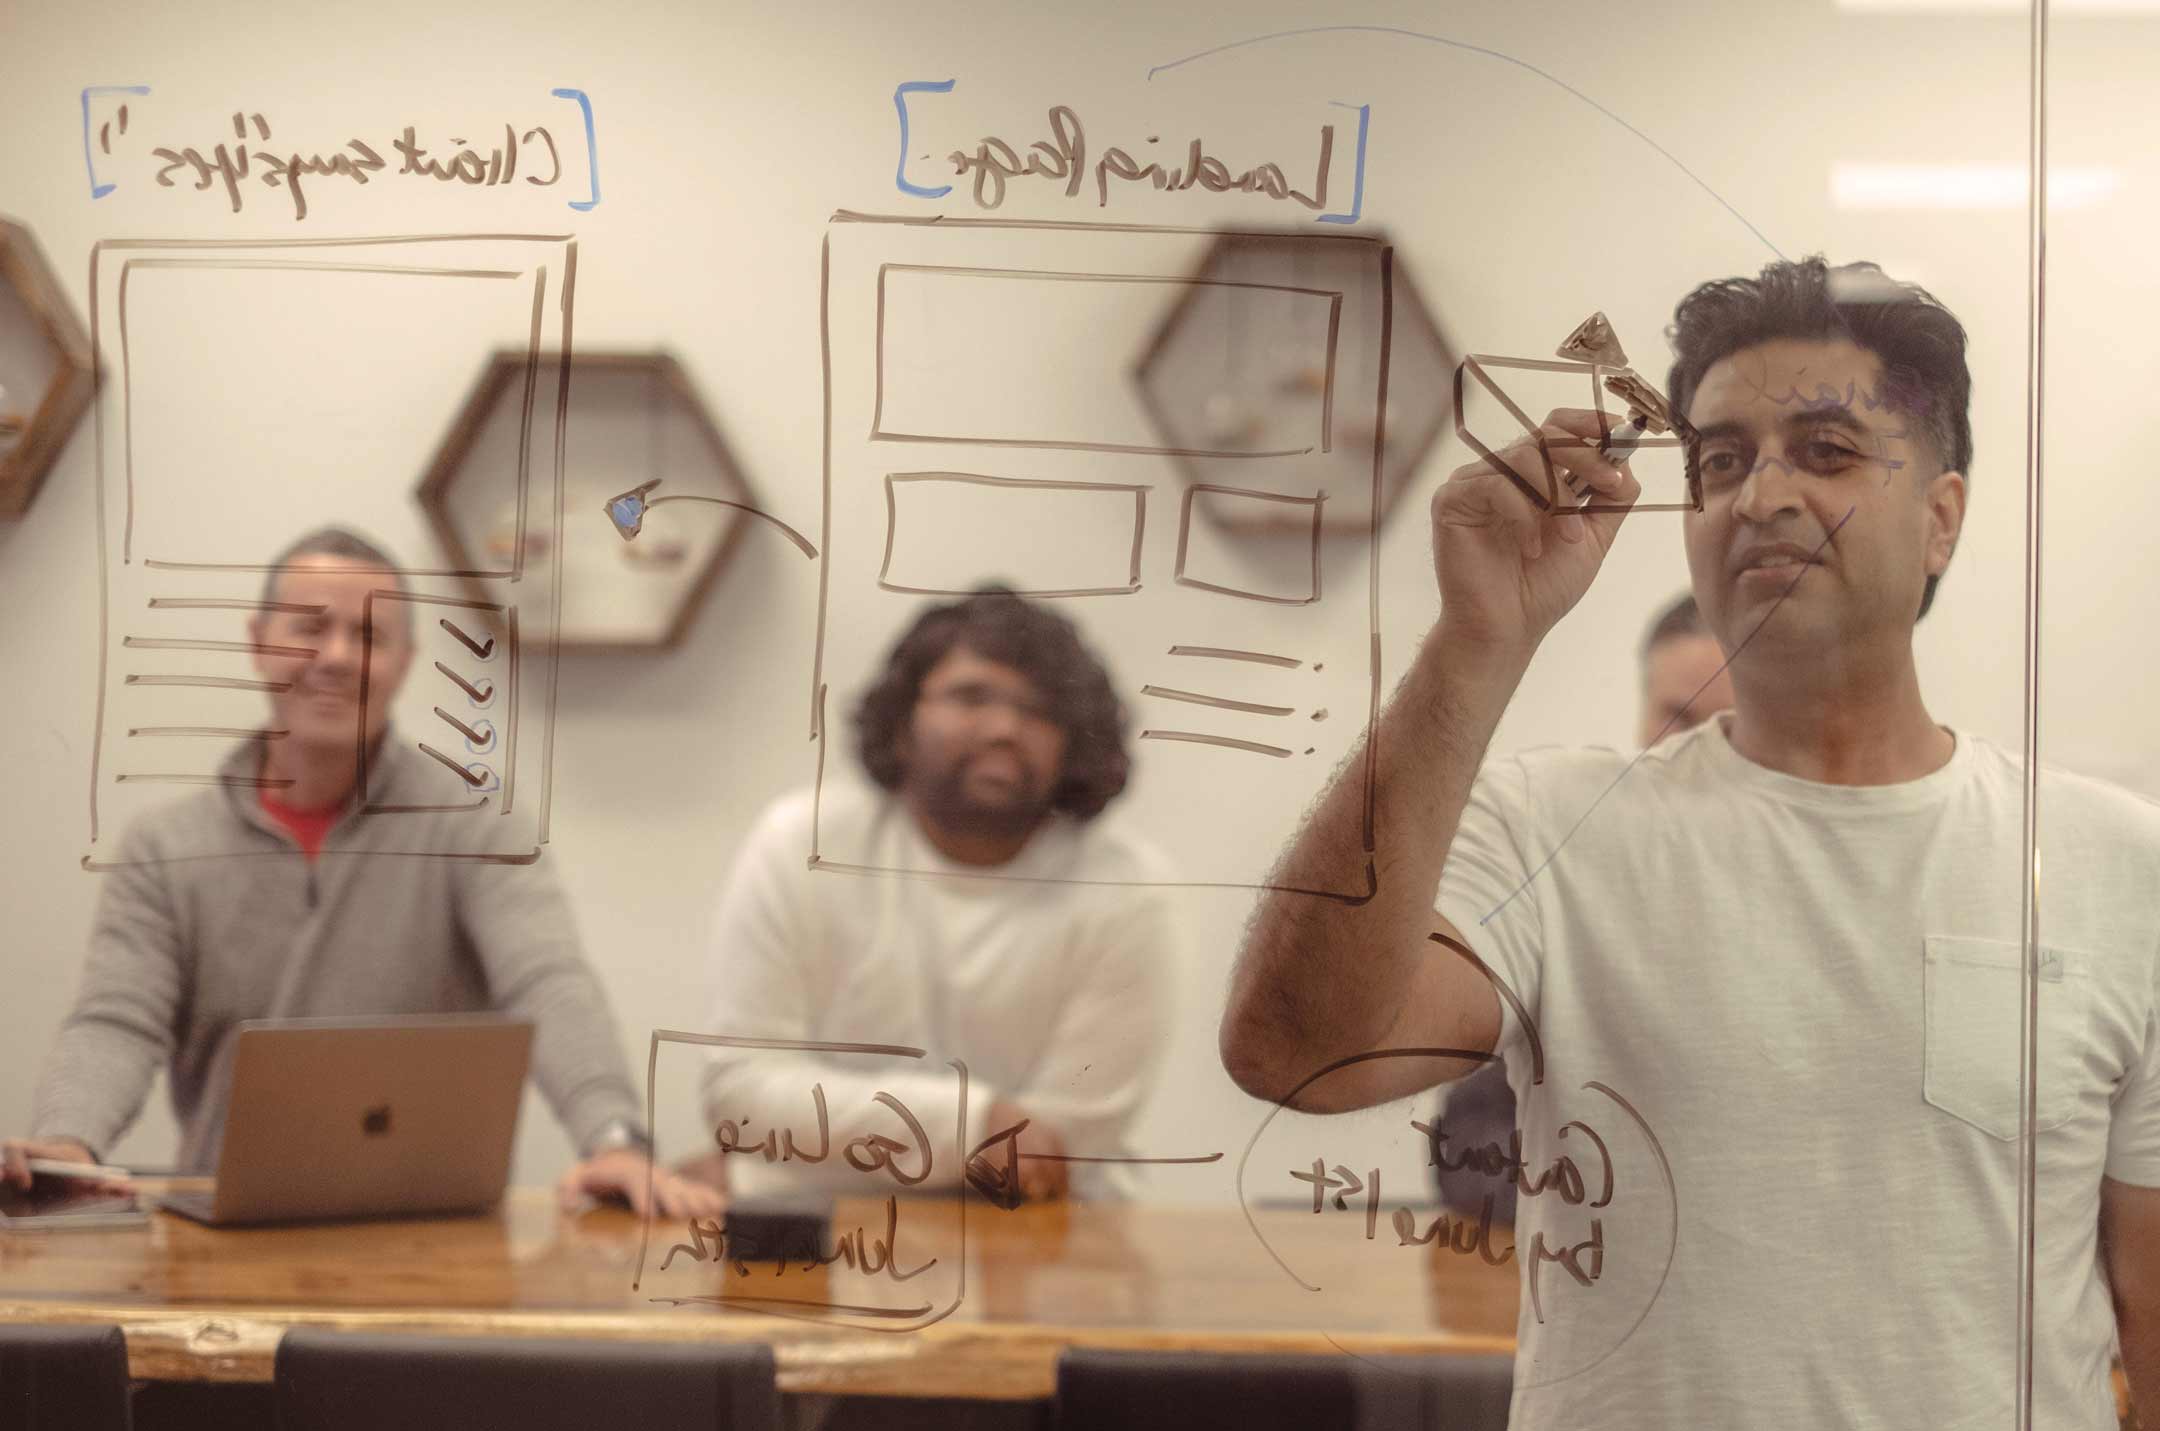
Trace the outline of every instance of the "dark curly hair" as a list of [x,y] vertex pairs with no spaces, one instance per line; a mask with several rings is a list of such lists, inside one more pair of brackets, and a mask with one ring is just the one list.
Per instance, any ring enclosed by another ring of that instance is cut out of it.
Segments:
[[[1832,267],[1818,254],[1796,262],[1778,262],[1765,266],[1756,279],[1734,278],[1703,283],[1680,301],[1667,335],[1676,353],[1666,389],[1676,412],[1685,415],[1708,368],[1736,351],[1781,338],[1813,339],[1844,338],[1874,354],[1882,364],[1884,391],[1876,399],[1914,421],[1945,470],[1970,475],[1973,447],[1969,411],[1972,379],[1966,361],[1967,334],[1958,320],[1921,286],[1892,279],[1873,263],[1857,262]],[[1939,577],[1928,576],[1918,615],[1930,609]]]
[[1084,821],[1098,814],[1125,789],[1131,763],[1124,742],[1125,713],[1103,665],[1088,651],[1070,620],[999,585],[987,585],[961,600],[935,606],[924,612],[890,652],[883,672],[854,713],[860,758],[869,775],[885,790],[899,789],[906,769],[900,750],[926,674],[956,646],[1017,670],[1036,686],[1068,740],[1051,806]]

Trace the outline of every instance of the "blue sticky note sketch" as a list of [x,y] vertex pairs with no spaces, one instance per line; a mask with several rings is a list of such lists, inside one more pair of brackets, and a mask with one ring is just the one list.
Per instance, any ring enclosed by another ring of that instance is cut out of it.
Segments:
[[942,82],[915,81],[902,83],[895,90],[894,99],[899,121],[899,153],[895,176],[897,186],[902,193],[919,198],[933,199],[940,198],[951,192],[951,184],[933,188],[913,184],[906,176],[909,144],[909,117],[906,96],[914,92],[949,93],[955,88],[956,80],[950,79]]
[[[106,85],[85,87],[81,92],[81,122],[84,158],[93,200],[101,199],[113,191],[116,186],[111,182],[100,182],[96,169],[92,150],[90,106],[92,97],[98,95],[121,94],[143,96],[151,93],[150,87],[145,85]],[[123,133],[125,126],[125,109],[123,105],[122,116]]]
[[587,151],[590,197],[583,201],[569,201],[569,207],[582,212],[589,211],[599,203],[601,196],[597,157],[597,145],[592,106],[588,96],[583,90],[572,88],[554,88],[551,92],[554,97],[573,100],[578,104],[582,114]]
[[640,532],[647,507],[642,490],[636,490],[610,500],[606,511],[618,532],[627,540],[634,537]]

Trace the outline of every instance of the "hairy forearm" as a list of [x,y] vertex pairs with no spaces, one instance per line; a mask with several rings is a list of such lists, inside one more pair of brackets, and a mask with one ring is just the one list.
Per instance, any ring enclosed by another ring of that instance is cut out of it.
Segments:
[[2117,1323],[2121,1362],[2133,1413],[2128,1425],[2160,1428],[2160,1189],[2124,1183],[2110,1176],[2102,1178],[2099,1229],[2102,1257]]
[[[1280,1097],[1286,1075],[1377,1046],[1394,1025],[1420,961],[1431,959],[1432,898],[1483,755],[1527,662],[1527,654],[1494,651],[1452,638],[1443,624],[1428,635],[1379,723],[1371,751],[1371,851],[1367,845],[1367,750],[1358,749],[1336,775],[1271,878],[1241,949],[1221,1032],[1224,1063],[1239,1085],[1259,1096]],[[1353,902],[1295,891],[1369,889],[1369,897]]]

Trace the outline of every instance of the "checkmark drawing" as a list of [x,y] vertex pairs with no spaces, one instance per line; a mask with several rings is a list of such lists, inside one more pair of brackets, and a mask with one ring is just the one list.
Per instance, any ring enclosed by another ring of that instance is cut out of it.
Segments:
[[494,688],[491,682],[483,682],[478,686],[468,682],[439,661],[434,663],[436,669],[463,689],[478,704],[485,705],[493,698]]
[[476,775],[463,765],[446,755],[423,742],[418,745],[419,750],[440,762],[454,772],[472,788],[477,788],[484,784],[487,777],[483,775]]
[[484,644],[478,642],[446,618],[442,618],[439,622],[442,628],[472,651],[476,659],[487,660],[495,648],[495,640],[491,635]]
[[436,715],[459,731],[477,748],[483,752],[492,745],[494,734],[493,730],[483,733],[459,720],[441,707],[437,706],[433,708]]

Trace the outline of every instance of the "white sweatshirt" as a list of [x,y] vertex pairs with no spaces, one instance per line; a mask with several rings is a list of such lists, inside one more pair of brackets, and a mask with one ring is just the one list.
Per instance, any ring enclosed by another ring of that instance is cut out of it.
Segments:
[[[763,814],[747,839],[721,895],[710,963],[714,1000],[702,1031],[747,1039],[879,1044],[920,1053],[713,1047],[704,1072],[704,1107],[718,1141],[759,1148],[772,1136],[776,1154],[738,1153],[728,1159],[733,1188],[743,1195],[810,1186],[846,1193],[883,1194],[895,1179],[926,1190],[956,1186],[966,1159],[987,1136],[990,1103],[1003,1097],[1057,1131],[1069,1156],[1133,1157],[1128,1130],[1150,1091],[1170,1026],[1175,941],[1164,890],[1133,886],[1167,878],[1161,857],[1102,817],[1084,825],[1053,816],[1010,863],[985,873],[943,859],[893,797],[828,782],[819,814],[822,848],[860,852],[860,863],[935,874],[859,874],[809,868],[813,803],[808,791],[782,798]],[[1075,1196],[1130,1196],[1133,1170],[1120,1164],[1073,1164]],[[876,1135],[906,1146],[879,1168],[879,1145],[851,1143]],[[825,1100],[822,1130],[813,1088]]]

